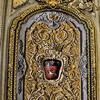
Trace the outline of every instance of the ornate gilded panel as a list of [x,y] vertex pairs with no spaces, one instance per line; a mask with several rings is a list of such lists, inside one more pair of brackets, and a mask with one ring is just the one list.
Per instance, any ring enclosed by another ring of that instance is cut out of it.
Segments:
[[[96,73],[95,42],[95,29],[91,20],[87,17],[76,7],[70,6],[75,4],[70,0],[37,0],[39,6],[32,6],[22,12],[17,16],[13,19],[9,31],[9,48],[8,52],[9,52],[7,72],[8,72],[7,77],[7,100],[96,100]],[[78,6],[82,8],[82,4],[78,1]],[[89,12],[93,7],[91,4]],[[24,1],[27,2],[29,1]]]
[[[27,64],[29,67],[26,72],[25,79],[25,95],[24,95],[26,100],[30,99],[44,99],[42,98],[46,99],[55,100],[59,98],[62,98],[63,100],[67,98],[70,99],[75,99],[73,98],[79,99],[80,97],[80,77],[78,68],[80,53],[80,45],[79,41],[80,37],[80,33],[77,27],[76,29],[72,22],[70,20],[69,22],[70,16],[66,16],[65,14],[58,12],[50,11],[52,12],[47,11],[36,15],[36,19],[37,21],[33,23],[29,29],[27,29],[26,36],[26,58]],[[31,16],[34,17],[35,19],[35,16]],[[75,79],[76,81],[73,80]],[[29,84],[32,83],[34,84]],[[73,92],[72,90],[73,88]]]

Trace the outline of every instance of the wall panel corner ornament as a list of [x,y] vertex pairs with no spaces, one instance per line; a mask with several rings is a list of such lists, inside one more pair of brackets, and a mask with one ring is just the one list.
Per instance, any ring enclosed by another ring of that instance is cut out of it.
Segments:
[[46,4],[50,5],[54,7],[57,5],[62,4],[68,6],[69,5],[77,8],[83,12],[88,12],[92,14],[93,15],[95,15],[95,11],[98,11],[100,8],[100,7],[99,7],[95,5],[95,1],[93,0],[13,0],[13,9],[17,9],[17,8],[21,7],[26,4],[31,4],[35,5],[33,4],[37,2],[41,5],[45,5]]
[[39,5],[35,7],[32,7],[26,10],[22,13],[18,15],[15,19],[13,19],[11,27],[9,31],[10,33],[9,48],[8,75],[7,90],[8,88],[7,95],[7,100],[91,100],[96,100],[96,86],[95,53],[95,30],[93,25],[91,21],[76,8],[71,6],[72,5],[65,6],[62,2],[68,3],[72,1],[64,0],[38,0],[38,2],[40,2],[44,5]]
[[13,0],[13,8],[15,9],[27,3],[29,0]]

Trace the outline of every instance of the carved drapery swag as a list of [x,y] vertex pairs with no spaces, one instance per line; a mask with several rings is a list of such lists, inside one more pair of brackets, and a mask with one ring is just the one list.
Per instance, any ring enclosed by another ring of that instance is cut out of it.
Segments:
[[[36,0],[40,4],[35,7],[31,7],[18,15],[17,17],[13,19],[9,32],[10,32],[9,48],[8,75],[7,90],[8,88],[7,95],[7,100],[62,100],[92,100],[96,100],[96,89],[95,56],[95,30],[91,20],[81,13],[79,9],[68,4],[74,4],[70,1],[64,0]],[[82,4],[78,4],[80,8]]]

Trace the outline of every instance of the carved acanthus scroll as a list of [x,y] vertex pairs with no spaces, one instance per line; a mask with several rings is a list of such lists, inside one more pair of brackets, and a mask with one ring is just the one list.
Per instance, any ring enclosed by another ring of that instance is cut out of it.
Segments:
[[13,8],[15,9],[22,6],[23,5],[27,3],[33,3],[33,5],[35,1],[39,3],[40,4],[44,5],[45,4],[55,6],[61,4],[66,5],[66,6],[70,5],[74,7],[79,9],[80,10],[91,12],[95,13],[94,12],[95,8],[98,9],[100,8],[96,6],[94,2],[96,1],[92,0],[13,0]]
[[[80,31],[70,22],[66,22],[63,15],[59,17],[56,12],[54,13],[49,13],[51,14],[46,13],[39,18],[40,18],[39,22],[35,23],[33,23],[31,27],[27,30],[26,35],[26,58],[28,66],[28,68],[26,72],[25,81],[25,100],[35,100],[37,99],[42,100],[54,100],[58,99],[63,100],[69,99],[67,100],[72,100],[76,99],[79,100],[80,96],[81,96],[80,91],[81,86],[80,83],[80,74],[78,68],[78,66],[80,58],[80,41],[79,43],[80,37]],[[43,61],[47,59],[56,59],[60,60],[62,64],[58,79],[54,80],[49,80],[45,78],[45,76],[43,66]],[[43,16],[43,20],[42,17],[42,16]]]

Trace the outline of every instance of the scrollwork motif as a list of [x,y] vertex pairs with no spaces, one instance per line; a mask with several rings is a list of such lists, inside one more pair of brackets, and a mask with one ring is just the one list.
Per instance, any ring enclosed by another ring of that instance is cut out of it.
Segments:
[[[26,88],[26,97],[31,99],[34,97],[30,94],[34,94],[35,96],[33,96],[37,98],[36,93],[37,92],[40,96],[39,99],[48,98],[50,97],[50,93],[51,94],[51,98],[56,95],[57,98],[59,98],[59,99],[63,97],[62,96],[67,99],[69,98],[71,93],[75,91],[70,92],[70,89],[72,89],[72,84],[67,84],[69,83],[73,83],[73,79],[73,77],[71,81],[69,81],[68,75],[70,75],[72,77],[74,75],[74,71],[71,70],[75,68],[77,67],[73,66],[72,67],[71,69],[70,66],[71,65],[75,62],[75,59],[77,62],[77,58],[73,56],[74,55],[69,56],[63,55],[64,57],[64,61],[66,61],[66,64],[63,66],[68,65],[70,67],[65,67],[64,70],[68,71],[70,70],[70,72],[68,73],[64,73],[64,71],[61,74],[64,76],[60,78],[65,81],[64,78],[65,77],[67,81],[63,83],[66,84],[67,89],[66,90],[69,94],[68,93],[66,97],[66,95],[63,91],[60,94],[59,92],[56,94],[56,91],[53,93],[50,89],[52,89],[54,88],[52,87],[56,87],[53,83],[51,84],[50,85],[48,81],[44,81],[46,82],[42,83],[42,77],[44,76],[43,72],[38,65],[40,65],[42,60],[43,59],[45,54],[42,53],[42,56],[40,53],[37,57],[36,54],[38,53],[37,50],[40,49],[39,46],[36,46],[30,37],[31,36],[30,34],[27,38],[27,42],[28,44],[26,48],[28,48],[30,52],[26,52],[26,55],[28,55],[27,61],[31,62],[27,65],[30,66],[25,77],[26,77],[26,85],[25,87],[28,87],[28,91]],[[13,63],[14,61],[13,53],[14,47],[14,41],[17,45],[19,32],[15,31],[17,26],[18,25],[20,29],[21,25],[21,23],[17,23],[21,21],[24,22],[27,18],[25,19],[24,19],[26,16],[27,15],[29,19],[30,15],[31,17],[30,13],[34,14],[35,11],[42,9],[42,7],[40,6],[36,8],[31,8],[18,16],[19,17],[15,18],[12,24],[11,31],[10,29],[10,34],[9,57],[8,75],[8,100],[11,100],[13,96],[12,95],[13,91],[12,90],[12,86],[13,76],[12,71],[16,72],[16,71],[12,66],[14,65],[15,68],[15,66]],[[71,7],[61,6],[62,7],[58,10],[61,11],[65,10],[67,12],[71,13],[74,17],[76,16],[76,19],[79,20],[80,23],[84,24],[84,26],[86,25],[83,21],[87,23],[88,28],[84,27],[88,30],[90,30],[91,37],[90,38],[91,43],[90,47],[91,47],[90,51],[91,59],[90,63],[91,63],[91,71],[93,74],[93,76],[89,76],[88,74],[88,78],[90,78],[92,83],[93,83],[92,85],[88,83],[89,85],[88,89],[89,91],[91,87],[92,89],[91,91],[94,93],[88,95],[91,96],[96,100],[96,81],[93,80],[96,80],[95,73],[95,50],[94,33],[94,28],[90,20],[85,16],[81,13],[78,12],[78,10]],[[79,56],[75,53],[76,50],[76,52],[80,49],[78,48],[72,48],[78,43],[79,43],[77,36],[78,34],[74,36],[74,43],[73,43],[65,48],[62,49],[65,51],[66,51],[65,54],[68,52],[69,55],[73,52],[73,54]],[[62,46],[55,44],[57,49],[58,47],[59,49],[57,50],[61,51]],[[14,97],[15,99],[13,100],[16,100],[16,90],[14,86],[14,92],[15,92]],[[58,85],[60,86],[64,86],[60,80],[59,81]],[[14,80],[14,81],[16,85],[16,80],[15,78],[17,77],[15,73]],[[45,84],[45,86],[47,85],[47,83],[49,88],[47,90],[46,89],[44,86]],[[40,64],[32,63],[36,61],[37,61],[39,60],[39,63]],[[57,90],[61,91],[61,89],[55,88],[54,89],[55,90]],[[15,42],[14,39],[15,35],[17,38]],[[45,91],[50,90],[49,94],[46,92]],[[51,54],[55,51],[51,50]],[[45,90],[44,89],[46,90],[41,93],[41,90]],[[16,48],[16,52],[18,51],[17,46]],[[73,30],[76,31],[78,31],[78,29]],[[35,55],[36,59],[33,59]],[[43,93],[45,93],[46,96],[45,97]],[[87,36],[89,40],[88,33],[87,35]],[[72,96],[71,98],[75,97],[76,96]],[[47,50],[47,54],[48,54],[48,50],[46,49]],[[16,54],[16,58],[17,56],[17,52]],[[39,91],[36,91],[35,93],[35,90],[37,90]],[[59,93],[61,96],[59,97]],[[66,50],[63,49],[67,49],[67,52]],[[78,76],[78,75],[79,74],[75,75]],[[76,83],[74,83],[74,84],[78,84]],[[63,95],[64,93],[65,97]],[[79,13],[79,16],[76,15],[78,15]],[[60,52],[59,55],[60,57]],[[88,69],[89,70],[90,72],[90,69]],[[28,84],[31,83],[33,84]],[[42,85],[43,87],[41,88]],[[29,33],[31,33],[30,31]],[[75,65],[77,65],[76,63]],[[39,77],[39,81],[38,79]],[[70,85],[70,87],[68,86]],[[77,91],[76,93],[78,93]],[[15,61],[16,63],[16,60]],[[72,60],[72,63],[71,62]],[[73,73],[70,73],[71,72]],[[36,74],[37,73],[39,74]],[[75,79],[76,81],[76,78]]]
[[[32,100],[41,99],[46,100],[44,99],[51,100],[61,99],[63,100],[70,99],[68,100],[79,99],[80,97],[80,77],[78,69],[79,56],[79,37],[80,33],[79,31],[71,22],[67,23],[63,22],[59,23],[60,24],[59,27],[55,28],[50,28],[48,24],[45,23],[40,21],[39,23],[33,23],[33,25],[27,30],[26,35],[26,44],[26,59],[28,63],[28,67],[25,78],[25,100]],[[56,80],[55,81],[53,80],[48,81],[45,77],[45,76],[42,63],[46,59],[57,59],[61,60],[62,64],[62,68],[60,72],[59,78]]]

